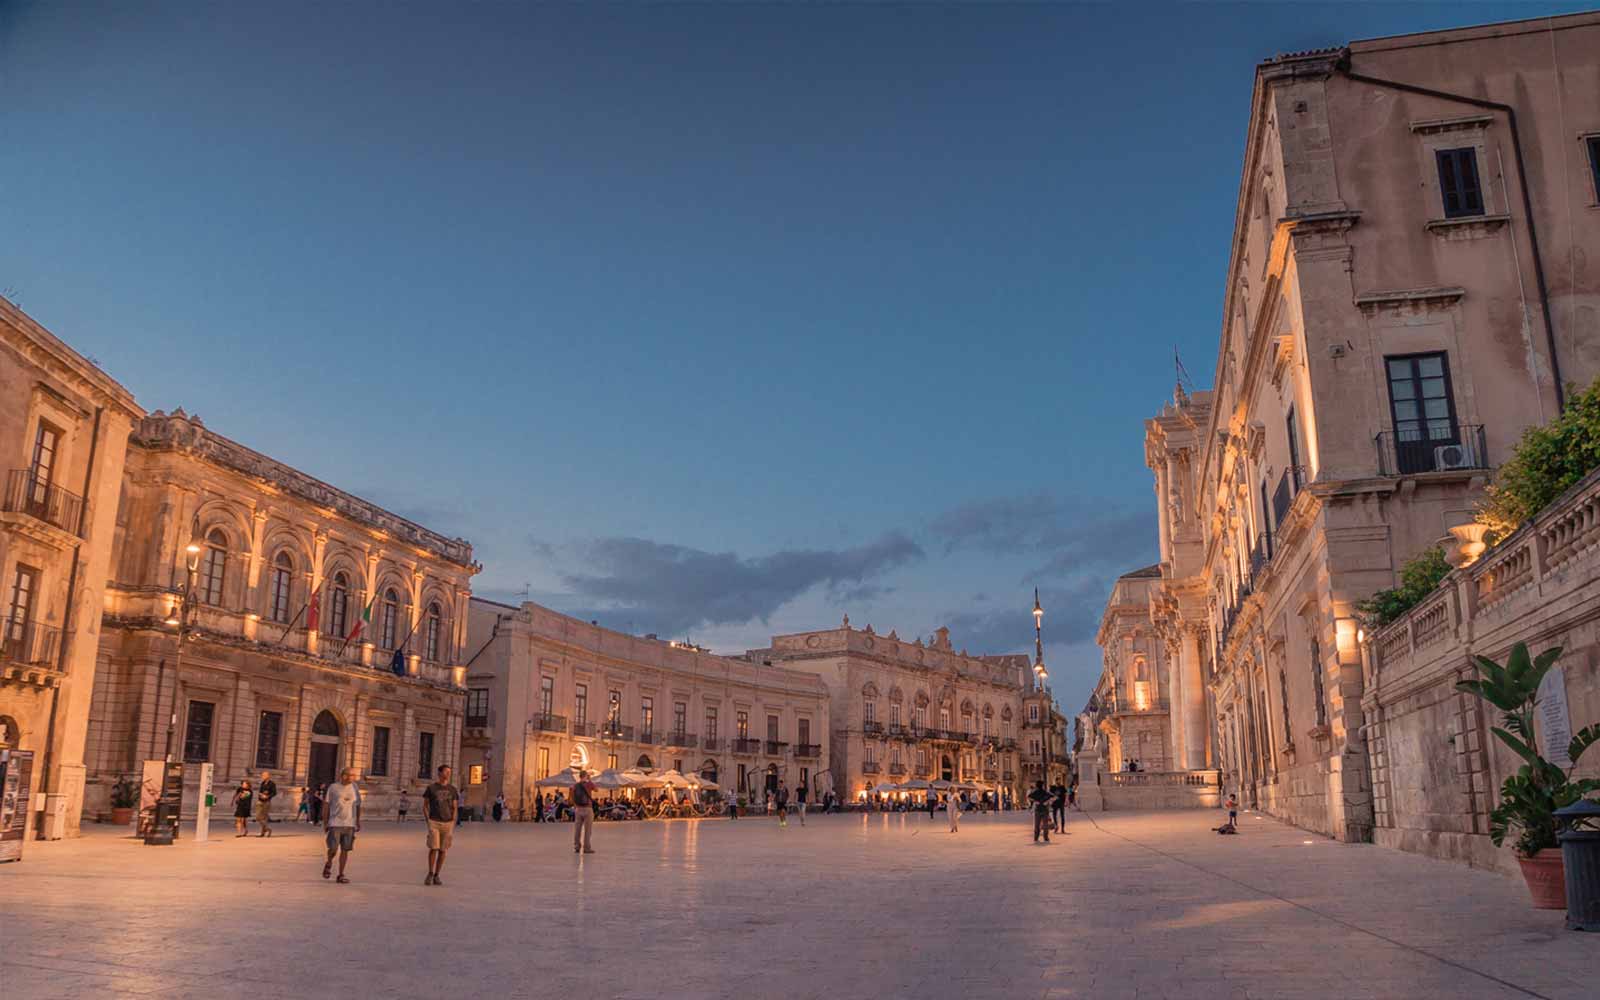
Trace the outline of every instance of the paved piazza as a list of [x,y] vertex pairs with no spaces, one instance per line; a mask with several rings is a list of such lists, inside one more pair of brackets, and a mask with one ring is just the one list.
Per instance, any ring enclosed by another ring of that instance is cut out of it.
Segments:
[[806,828],[761,819],[601,824],[593,857],[572,855],[569,826],[473,824],[460,830],[440,888],[424,887],[423,827],[374,824],[361,835],[346,887],[320,879],[320,837],[309,827],[284,824],[272,840],[236,840],[219,826],[212,842],[150,849],[96,827],[79,841],[29,844],[24,863],[0,867],[0,898],[6,899],[0,991],[5,1000],[150,995],[166,997],[859,997],[863,998],[1168,997],[1593,997],[1580,980],[1600,968],[1600,936],[1565,932],[1560,913],[1532,911],[1519,880],[1374,847],[1341,845],[1250,815],[1236,839],[1215,836],[1211,812],[1073,815],[1065,841],[1034,848],[1026,816],[968,817],[954,837],[924,815],[812,816]]

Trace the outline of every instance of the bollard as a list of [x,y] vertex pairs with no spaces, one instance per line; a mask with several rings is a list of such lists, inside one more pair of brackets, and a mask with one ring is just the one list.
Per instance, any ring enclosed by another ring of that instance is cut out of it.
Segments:
[[1600,931],[1600,830],[1590,828],[1600,817],[1600,802],[1581,800],[1554,812],[1568,829],[1559,834],[1564,866],[1567,903],[1566,927],[1571,930]]

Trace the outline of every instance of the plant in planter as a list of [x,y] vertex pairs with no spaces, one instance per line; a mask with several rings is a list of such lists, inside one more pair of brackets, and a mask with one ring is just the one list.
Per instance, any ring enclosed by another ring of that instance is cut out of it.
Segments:
[[1600,779],[1571,779],[1572,771],[1586,749],[1600,740],[1600,724],[1587,726],[1573,737],[1567,750],[1572,765],[1565,769],[1545,759],[1536,748],[1534,717],[1539,684],[1563,651],[1558,646],[1531,658],[1525,642],[1514,645],[1504,666],[1483,656],[1474,657],[1481,679],[1457,682],[1457,689],[1476,695],[1502,712],[1504,725],[1491,728],[1494,735],[1526,762],[1513,774],[1502,783],[1500,804],[1490,813],[1490,838],[1499,847],[1509,834],[1515,836],[1514,847],[1537,908],[1565,908],[1564,876],[1557,838],[1561,824],[1554,812],[1599,789]]
[[747,807],[747,796],[739,795],[736,801],[737,815],[742,816],[746,815]]
[[126,826],[131,823],[133,809],[137,806],[139,795],[139,786],[130,777],[121,777],[110,787],[110,802],[112,809],[112,824]]

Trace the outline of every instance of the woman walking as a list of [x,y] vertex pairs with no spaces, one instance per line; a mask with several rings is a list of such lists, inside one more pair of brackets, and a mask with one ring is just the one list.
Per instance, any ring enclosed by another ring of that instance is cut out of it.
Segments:
[[236,837],[248,837],[247,826],[252,810],[252,801],[253,795],[249,779],[241,780],[233,796],[234,817],[236,826]]
[[960,800],[953,790],[947,800],[947,811],[949,815],[949,832],[953,834],[958,832],[959,821],[962,810]]

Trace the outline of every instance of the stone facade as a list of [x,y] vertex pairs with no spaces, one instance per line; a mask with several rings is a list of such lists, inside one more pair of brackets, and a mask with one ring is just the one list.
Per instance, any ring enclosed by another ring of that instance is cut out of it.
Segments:
[[[1545,757],[1560,761],[1572,732],[1600,721],[1600,475],[1597,471],[1472,565],[1455,570],[1432,595],[1399,620],[1364,638],[1367,720],[1377,843],[1485,867],[1517,871],[1510,843],[1497,850],[1488,837],[1488,814],[1498,802],[1500,783],[1524,763],[1488,731],[1499,722],[1493,708],[1453,687],[1457,681],[1477,677],[1472,658],[1479,654],[1503,663],[1512,644],[1526,641],[1534,655],[1556,645],[1564,650],[1544,688],[1535,729]],[[1600,777],[1600,762],[1591,750],[1577,776]]]
[[813,673],[717,655],[692,646],[612,631],[529,602],[517,607],[477,598],[471,600],[468,633],[474,655],[468,668],[469,710],[462,753],[467,804],[481,808],[503,793],[509,806],[522,814],[537,780],[579,762],[594,770],[605,768],[675,769],[715,779],[728,794],[764,795],[768,776],[792,789],[804,783],[815,800],[828,788],[830,707],[827,689]]
[[[88,734],[86,814],[106,813],[109,784],[151,758],[213,763],[219,802],[240,779],[270,772],[281,790],[275,813],[292,814],[307,783],[332,782],[342,766],[357,769],[370,815],[390,814],[400,789],[421,792],[436,764],[455,762],[465,711],[463,660],[470,578],[478,570],[466,541],[445,538],[217,434],[180,410],[143,418],[133,433],[116,522]],[[179,655],[176,624],[185,592],[190,593],[190,638]],[[350,638],[367,607],[372,621]],[[193,813],[195,796],[185,795],[185,812]],[[318,619],[311,629],[314,593]],[[185,773],[192,787],[198,768]]]
[[747,659],[786,666],[821,677],[831,700],[830,758],[834,785],[842,797],[858,799],[881,782],[898,783],[915,778],[969,781],[990,792],[1005,789],[1019,795],[1025,784],[1048,773],[1063,777],[1068,763],[1063,731],[1047,691],[1035,691],[1027,656],[978,657],[952,649],[947,628],[937,630],[931,643],[851,627],[847,617],[840,628],[775,636],[771,647],[746,653]]
[[1206,693],[1183,682],[1202,664],[1212,727],[1180,737],[1189,757],[1211,752],[1247,804],[1345,840],[1370,840],[1375,824],[1354,603],[1395,582],[1402,564],[1468,520],[1492,469],[1524,430],[1559,411],[1562,380],[1587,384],[1600,372],[1600,298],[1577,262],[1600,253],[1600,230],[1567,221],[1596,203],[1588,139],[1600,130],[1600,14],[1382,39],[1269,60],[1257,68],[1213,391],[1183,392],[1146,427],[1146,455],[1160,491],[1162,575],[1157,621],[1179,644],[1181,697],[1192,702]]
[[1137,760],[1142,771],[1173,771],[1173,763],[1181,758],[1181,749],[1173,745],[1173,727],[1168,723],[1172,707],[1172,660],[1151,618],[1151,598],[1160,588],[1160,566],[1152,566],[1123,575],[1114,584],[1096,637],[1103,656],[1103,671],[1093,699],[1093,713],[1104,738],[1099,743],[1103,767],[1112,772],[1122,772],[1130,760]]
[[0,297],[0,541],[0,580],[4,585],[0,610],[0,747],[33,751],[33,793],[46,796],[43,836],[53,838],[76,833],[83,797],[85,732],[95,680],[96,650],[129,429],[144,415],[126,389]]

